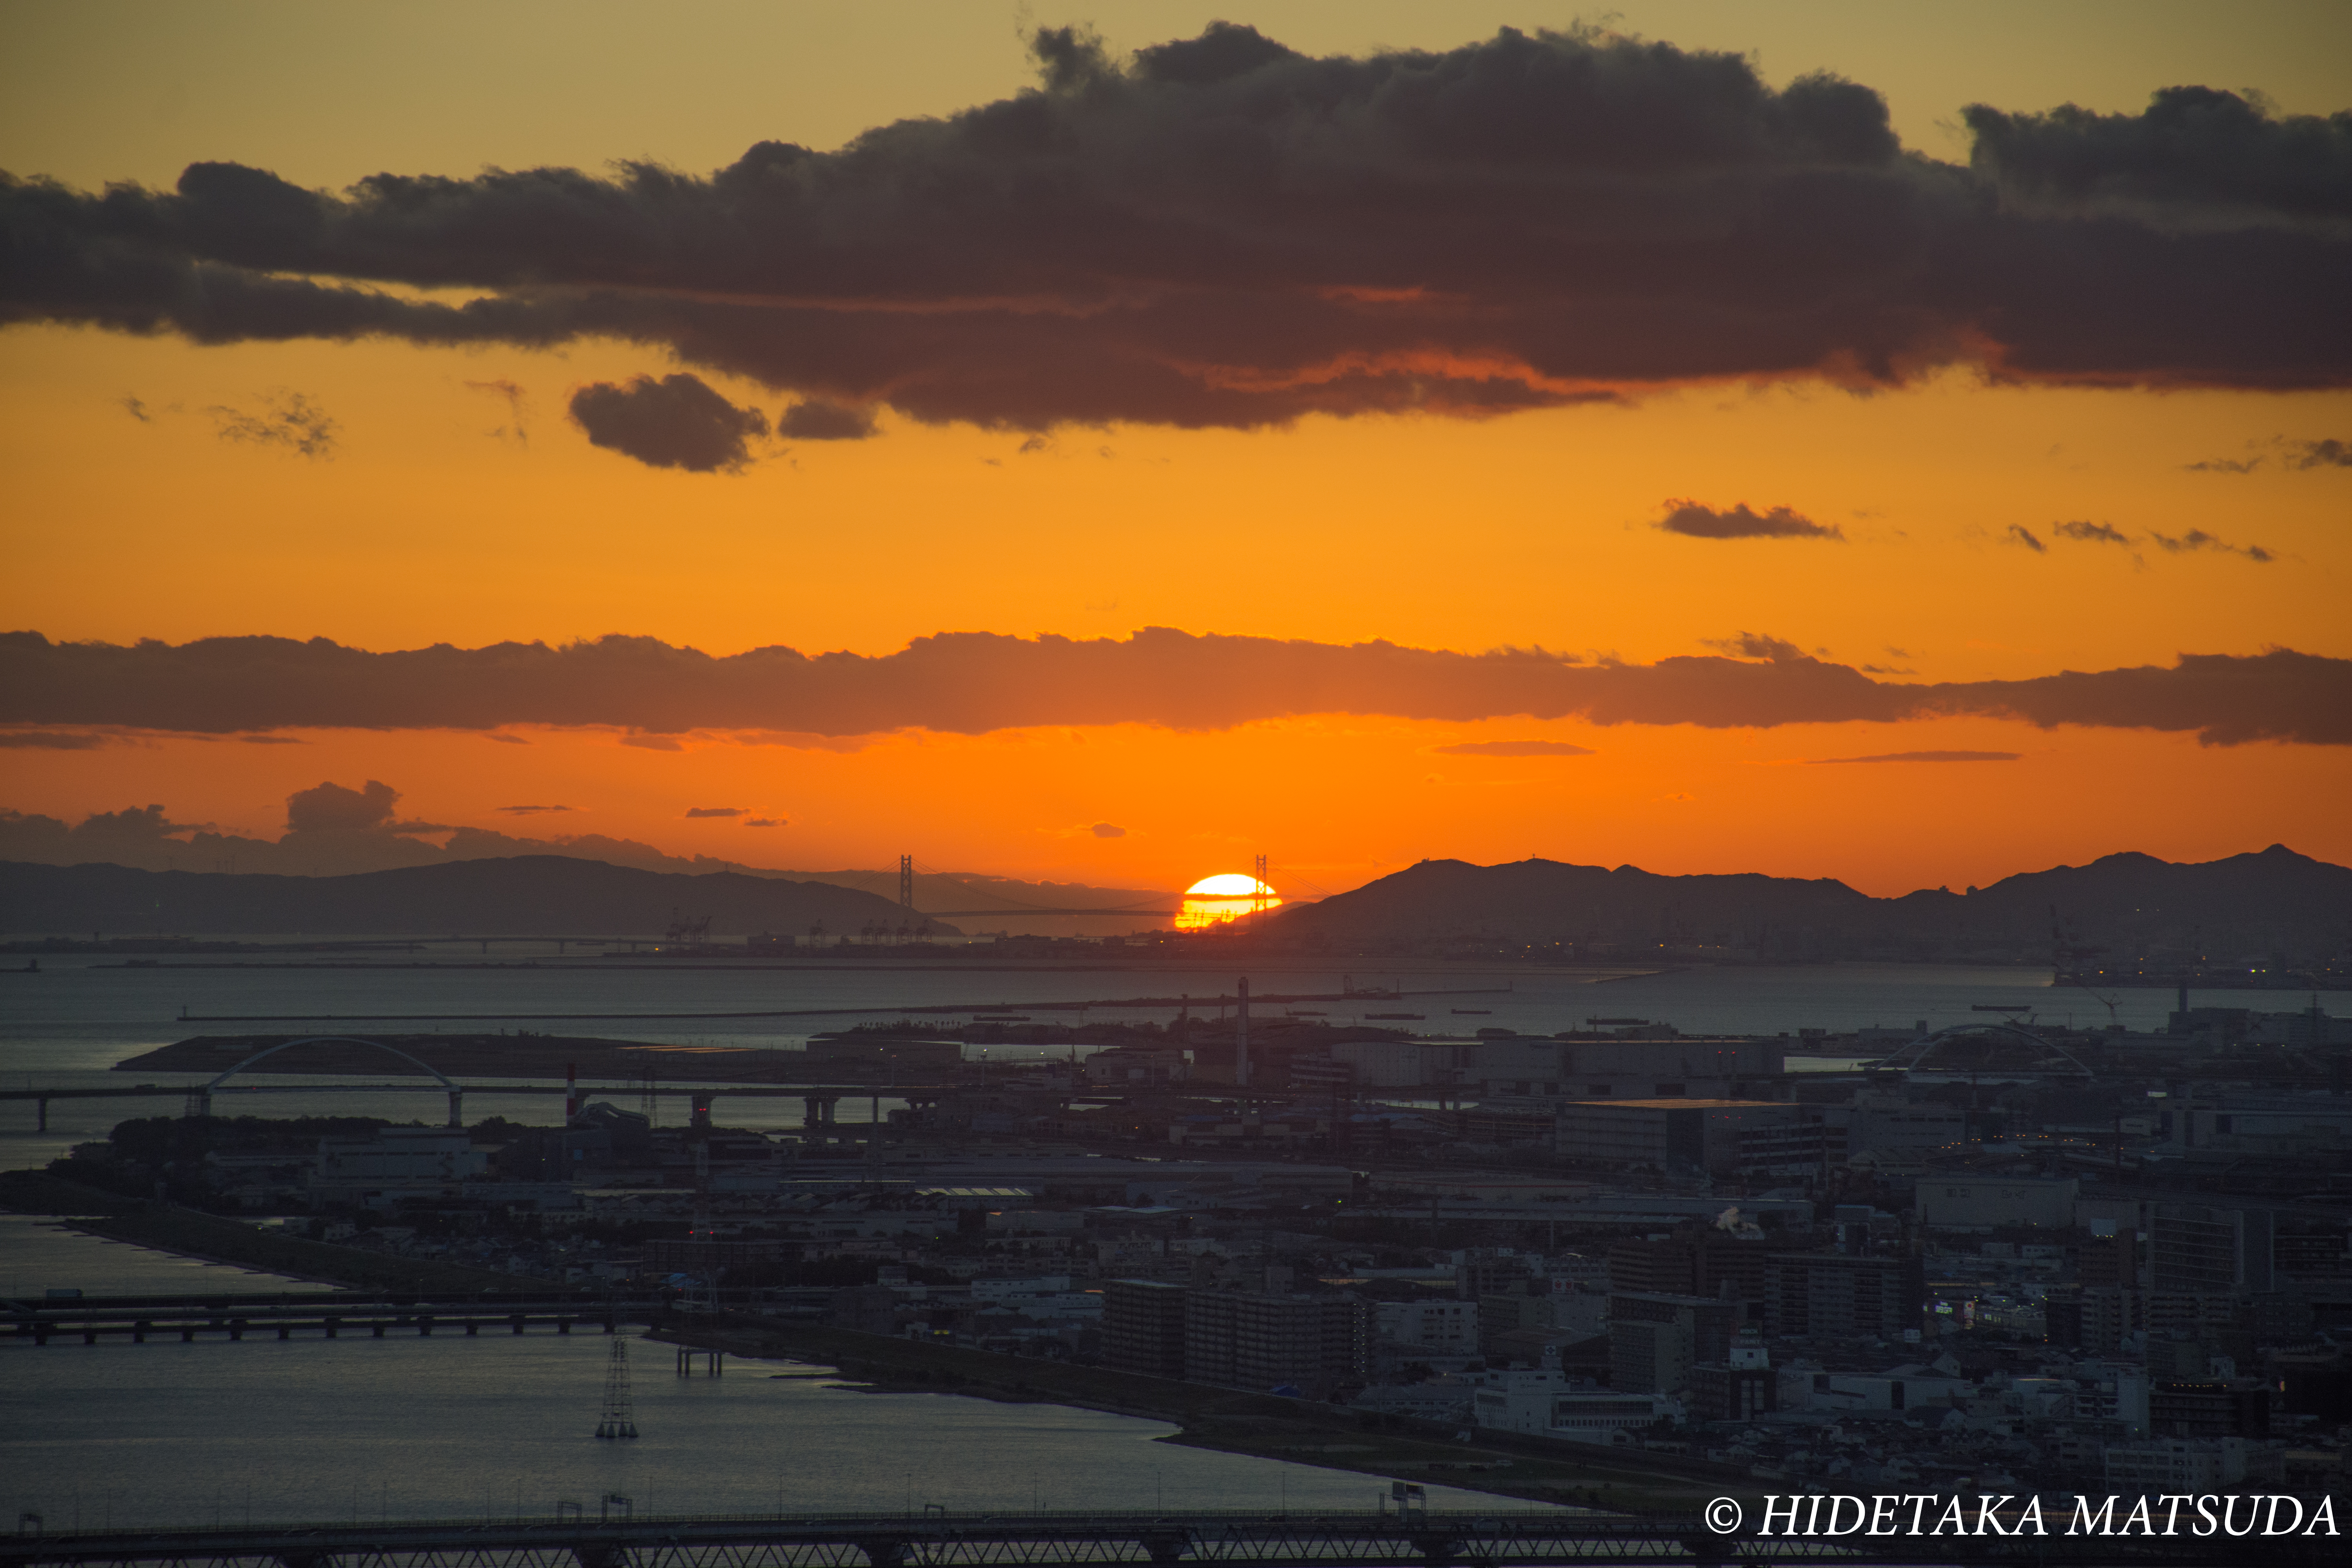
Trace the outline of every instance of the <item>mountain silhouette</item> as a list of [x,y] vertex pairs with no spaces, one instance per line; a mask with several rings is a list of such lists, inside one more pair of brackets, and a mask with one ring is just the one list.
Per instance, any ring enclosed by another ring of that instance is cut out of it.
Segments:
[[2171,863],[2140,853],[2117,853],[2084,865],[2023,873],[1958,895],[1941,888],[1889,899],[1869,896],[1834,879],[1798,879],[1756,874],[1661,876],[1627,865],[1612,869],[1539,859],[1483,867],[1458,860],[1429,860],[1321,902],[1288,906],[1268,918],[1268,936],[1314,946],[1410,945],[1453,942],[1579,945],[1625,952],[1663,947],[1715,947],[1748,952],[1759,958],[1955,958],[1975,953],[2041,962],[2063,946],[2092,966],[2165,950],[2227,955],[2290,955],[2299,962],[2341,954],[2352,934],[2352,871],[2276,846],[2207,863]]
[[954,934],[954,928],[910,913],[892,900],[836,885],[719,872],[698,875],[655,872],[568,857],[530,856],[474,860],[329,877],[139,870],[103,863],[61,867],[0,861],[0,928],[16,934],[206,935],[520,935],[645,936],[661,933],[676,920],[709,921],[712,939],[762,932],[802,936],[820,921],[830,935],[853,934],[870,924]]

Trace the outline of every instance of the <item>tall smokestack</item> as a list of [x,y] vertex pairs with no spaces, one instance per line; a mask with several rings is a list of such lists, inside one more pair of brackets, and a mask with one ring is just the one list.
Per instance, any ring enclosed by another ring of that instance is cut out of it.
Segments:
[[576,1064],[568,1064],[567,1068],[567,1086],[564,1110],[564,1126],[569,1127],[576,1123],[580,1110]]
[[1249,1082],[1248,1027],[1249,1024],[1249,983],[1245,976],[1238,980],[1234,1079],[1237,1089],[1245,1089]]

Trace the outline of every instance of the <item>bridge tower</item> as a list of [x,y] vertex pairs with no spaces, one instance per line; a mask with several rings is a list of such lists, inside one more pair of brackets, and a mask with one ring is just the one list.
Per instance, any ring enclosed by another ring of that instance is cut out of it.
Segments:
[[904,910],[910,911],[915,910],[915,879],[913,856],[901,854],[898,863],[898,901]]
[[1254,881],[1251,913],[1253,917],[1261,916],[1266,911],[1269,885],[1267,881],[1268,857],[1261,852],[1255,857]]
[[634,1418],[627,1360],[627,1335],[616,1332],[611,1342],[602,1411],[595,1436],[600,1439],[634,1439],[639,1436]]

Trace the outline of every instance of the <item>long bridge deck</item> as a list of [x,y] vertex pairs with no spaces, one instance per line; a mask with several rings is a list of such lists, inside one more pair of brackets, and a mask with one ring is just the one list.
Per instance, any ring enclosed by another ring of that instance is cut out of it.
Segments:
[[[2218,1565],[2246,1561],[2244,1541],[2064,1536],[2055,1526],[2048,1537],[1773,1538],[1712,1531],[1701,1517],[1645,1518],[1595,1514],[1571,1510],[1499,1510],[1472,1513],[1055,1512],[612,1517],[613,1497],[602,1519],[585,1510],[551,1519],[380,1523],[20,1535],[0,1539],[0,1568],[49,1564],[197,1564],[261,1568],[1086,1568],[1192,1563],[1363,1568],[1476,1568],[1560,1563],[1711,1564],[2031,1563]],[[2286,1563],[2339,1561],[2340,1541],[2284,1537],[2263,1541],[2262,1555]]]

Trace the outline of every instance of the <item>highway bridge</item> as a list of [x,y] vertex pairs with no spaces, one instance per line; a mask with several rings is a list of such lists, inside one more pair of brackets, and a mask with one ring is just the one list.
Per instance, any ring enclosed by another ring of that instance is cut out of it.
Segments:
[[0,1300],[0,1339],[29,1340],[36,1346],[177,1340],[184,1343],[268,1339],[458,1335],[540,1332],[614,1332],[619,1324],[655,1321],[662,1304],[646,1299],[521,1292],[432,1297],[341,1291],[211,1296],[152,1296]]
[[[1890,1564],[1956,1563],[2095,1568],[2152,1563],[2201,1568],[2247,1561],[2246,1541],[2065,1535],[2055,1525],[2048,1537],[1771,1538],[1713,1531],[1701,1517],[1631,1517],[1556,1510],[1324,1513],[1204,1512],[832,1513],[630,1517],[626,1498],[610,1497],[547,1518],[47,1534],[31,1515],[15,1538],[0,1538],[0,1568],[52,1564],[157,1564],[270,1568],[1082,1568],[1190,1563],[1367,1568],[1497,1568],[1524,1564]],[[2262,1556],[2284,1563],[2340,1562],[2341,1541],[2285,1537],[2263,1541]]]

